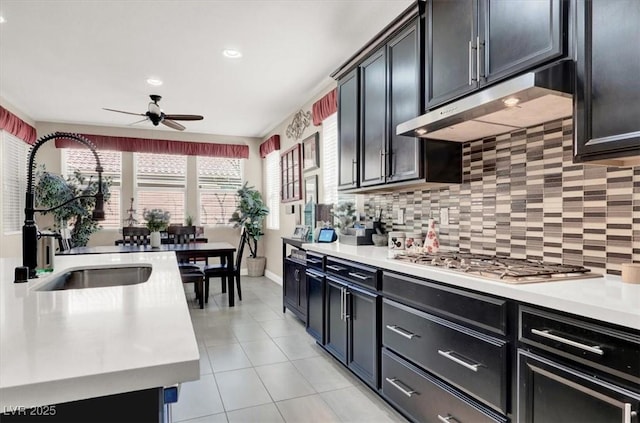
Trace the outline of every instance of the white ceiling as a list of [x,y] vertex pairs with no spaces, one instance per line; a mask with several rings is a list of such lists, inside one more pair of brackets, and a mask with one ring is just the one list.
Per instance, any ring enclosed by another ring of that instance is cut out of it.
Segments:
[[[134,116],[104,111],[103,107],[139,113],[147,112],[148,94],[161,94],[163,98],[160,104],[166,114],[202,114],[206,119],[198,122],[183,122],[188,132],[227,135],[262,137],[330,83],[329,74],[347,59],[411,4],[412,0],[293,0],[286,1],[258,0],[83,0],[0,0],[0,14],[6,21],[0,25],[0,96],[35,121],[41,121],[126,127],[138,119]],[[222,56],[222,50],[231,47],[241,50],[243,58],[230,61]],[[148,86],[145,80],[150,77],[160,78],[165,83],[159,87]],[[146,129],[153,128],[149,121],[134,126]],[[174,131],[161,125],[157,129]]]

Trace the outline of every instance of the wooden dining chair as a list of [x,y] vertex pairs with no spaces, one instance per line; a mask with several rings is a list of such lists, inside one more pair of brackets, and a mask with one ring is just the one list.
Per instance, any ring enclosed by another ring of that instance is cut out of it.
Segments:
[[247,241],[247,234],[243,227],[242,230],[234,264],[230,270],[225,263],[222,262],[218,264],[208,265],[204,267],[205,283],[204,282],[205,298],[208,298],[210,278],[215,277],[220,277],[221,279],[222,292],[225,293],[227,281],[231,284],[235,282],[239,300],[242,301],[241,284],[241,277],[240,273],[243,254],[244,246]]
[[150,243],[150,230],[145,227],[122,227],[123,241],[123,245],[146,245]]
[[[179,262],[178,265],[183,283],[195,283],[195,288],[196,296],[200,304],[200,308],[204,308],[204,303],[208,302],[208,295],[205,295],[206,289],[204,288],[205,284],[205,275],[201,267],[194,263],[186,262]],[[194,226],[186,226],[170,225],[167,229],[168,238],[170,243],[175,244],[187,244],[195,242],[195,235],[196,231]]]

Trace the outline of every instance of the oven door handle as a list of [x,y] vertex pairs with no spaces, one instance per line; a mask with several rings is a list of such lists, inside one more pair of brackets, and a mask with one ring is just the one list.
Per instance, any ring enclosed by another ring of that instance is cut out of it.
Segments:
[[599,355],[604,355],[604,351],[602,350],[601,346],[597,345],[592,346],[588,345],[578,342],[556,335],[552,334],[550,330],[540,330],[535,328],[531,329],[531,333],[549,339],[577,348]]

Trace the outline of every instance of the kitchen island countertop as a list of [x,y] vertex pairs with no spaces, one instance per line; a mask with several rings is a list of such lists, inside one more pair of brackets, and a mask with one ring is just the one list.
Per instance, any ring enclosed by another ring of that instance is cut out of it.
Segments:
[[388,270],[402,273],[484,293],[490,294],[585,317],[634,329],[640,330],[640,284],[631,284],[622,282],[620,277],[606,274],[602,277],[538,283],[512,284],[485,279],[442,268],[409,263],[389,258],[387,247],[355,246],[337,243],[308,243],[301,246],[304,249],[350,260]]
[[148,281],[135,285],[55,291],[37,291],[50,277],[44,276],[22,284],[13,284],[14,267],[21,264],[21,259],[0,259],[1,284],[0,289],[0,410],[16,407],[29,407],[52,404],[170,385],[199,378],[199,353],[174,253],[160,252],[56,257],[54,275],[68,268],[96,266],[152,264],[152,271]]

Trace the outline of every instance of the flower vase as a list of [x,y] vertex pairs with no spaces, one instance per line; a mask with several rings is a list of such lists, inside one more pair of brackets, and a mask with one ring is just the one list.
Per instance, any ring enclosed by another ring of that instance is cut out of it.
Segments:
[[150,233],[150,246],[153,248],[160,248],[161,244],[161,235],[159,231],[154,231]]
[[434,219],[429,219],[428,223],[428,227],[427,234],[425,239],[424,248],[427,253],[437,253],[439,249],[439,242],[436,230],[435,229],[435,223]]

